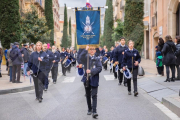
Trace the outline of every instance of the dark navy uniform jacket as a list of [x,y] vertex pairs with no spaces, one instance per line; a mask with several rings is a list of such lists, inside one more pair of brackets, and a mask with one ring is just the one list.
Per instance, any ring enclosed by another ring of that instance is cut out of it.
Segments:
[[118,61],[120,65],[121,63],[122,65],[123,56],[125,56],[121,53],[128,49],[129,48],[125,45],[123,48],[120,44],[115,50],[114,53],[114,57],[113,58],[114,62]]
[[134,49],[131,51],[128,49],[127,49],[124,54],[123,60],[121,66],[122,67],[128,66],[126,67],[131,68],[132,68],[132,56],[133,58],[133,69],[137,68],[139,67],[134,65],[135,61],[138,61],[140,64],[141,60],[141,56],[139,54],[138,50]]
[[[89,68],[91,71],[90,81],[90,85],[94,87],[98,87],[99,85],[99,74],[102,70],[102,63],[101,63],[99,58],[94,55],[95,56],[90,57],[92,56],[89,56],[89,67],[91,68]],[[81,60],[82,62],[83,60],[82,64],[83,64],[86,72],[87,68],[87,55],[88,51],[87,50],[83,50],[80,55],[79,57]],[[85,83],[86,81],[86,77],[87,75],[85,74],[82,79],[81,81]]]
[[104,52],[103,55],[104,57],[106,53],[108,55],[105,57],[109,58],[110,56],[110,52],[106,52],[108,53]]
[[[46,66],[49,61],[49,60],[46,53],[42,51],[39,53],[36,51],[34,52],[30,55],[30,57],[28,63],[27,71],[32,70],[34,74],[37,74],[38,70],[39,67],[39,72],[46,72]],[[39,61],[38,58],[39,56],[42,60],[43,61]]]
[[58,67],[58,64],[60,60],[60,54],[57,50],[54,54],[53,52],[55,63],[54,62],[53,67]]
[[81,59],[80,61],[79,57],[81,53],[84,49],[79,49],[77,53],[77,60],[78,64],[82,64]]
[[52,52],[49,50],[46,51],[47,56],[49,59],[49,61],[46,66],[47,70],[50,70],[52,66],[53,63],[51,62],[54,60],[54,56]]
[[66,51],[62,52],[61,51],[60,58],[61,60],[62,58],[61,64],[63,62],[67,55],[68,55]]

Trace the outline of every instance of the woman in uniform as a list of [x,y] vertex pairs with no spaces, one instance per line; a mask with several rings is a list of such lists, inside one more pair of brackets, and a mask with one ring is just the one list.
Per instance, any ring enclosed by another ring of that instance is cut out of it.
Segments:
[[[128,48],[129,49],[125,50],[123,61],[122,64],[121,68],[122,67],[125,72],[126,68],[128,68],[133,75],[132,74],[133,78],[134,92],[134,96],[137,96],[138,95],[137,84],[137,80],[138,68],[139,64],[141,61],[141,56],[139,54],[138,50],[134,49],[134,43],[131,39],[128,43]],[[130,96],[131,94],[131,78],[129,79],[127,79],[128,93]]]
[[43,102],[42,101],[43,98],[42,98],[44,86],[44,82],[46,75],[45,77],[46,69],[46,65],[49,61],[49,60],[46,53],[43,51],[42,50],[42,44],[41,42],[37,42],[36,45],[35,50],[36,51],[31,54],[28,62],[28,66],[27,70],[28,75],[30,75],[30,70],[34,71],[33,72],[31,76],[33,77],[34,85],[35,86],[36,100],[39,100],[39,102]]

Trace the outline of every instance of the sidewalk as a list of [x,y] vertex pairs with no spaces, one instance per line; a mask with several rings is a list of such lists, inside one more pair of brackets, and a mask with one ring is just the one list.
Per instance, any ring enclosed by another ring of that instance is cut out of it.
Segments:
[[[139,64],[144,68],[145,74],[146,75],[142,78],[138,79],[138,87],[142,89],[148,94],[154,98],[161,102],[168,108],[173,112],[179,116],[180,118],[180,99],[179,94],[180,84],[180,80],[178,80],[174,82],[164,82],[166,79],[166,73],[165,76],[158,77],[156,74],[157,74],[157,71],[155,62],[151,60],[142,59],[142,62]],[[165,70],[164,68],[164,72],[165,74]],[[170,75],[171,77],[171,72]]]
[[[34,85],[32,77],[31,79],[31,83],[30,81],[30,77],[25,77],[21,75],[20,81],[23,83],[15,83],[9,82],[10,78],[10,76],[8,76],[8,71],[6,71],[6,66],[4,65],[1,66],[2,73],[2,77],[0,79],[0,95],[3,94],[13,93],[26,91],[34,89]],[[59,68],[59,75],[58,77],[62,76],[61,75],[61,72]],[[52,83],[52,81],[50,78],[50,83]],[[59,67],[60,69],[60,66]]]

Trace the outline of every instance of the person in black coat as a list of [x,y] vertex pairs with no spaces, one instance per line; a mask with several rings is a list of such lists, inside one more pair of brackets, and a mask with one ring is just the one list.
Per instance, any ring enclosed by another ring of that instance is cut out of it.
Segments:
[[54,60],[52,62],[53,64],[51,70],[53,82],[55,85],[57,81],[58,71],[58,64],[60,61],[60,53],[57,51],[55,46],[52,46],[52,52],[54,56]]
[[[125,38],[121,38],[120,42],[121,44],[116,48],[113,59],[114,60],[116,65],[118,64],[119,65],[118,76],[119,81],[119,85],[121,85],[123,80],[123,75],[120,71],[123,58],[125,50],[129,49],[128,48],[125,44]],[[124,86],[128,86],[126,84],[126,80],[124,77]]]
[[[137,96],[138,95],[137,82],[138,68],[139,64],[141,61],[141,56],[139,54],[138,50],[134,49],[134,43],[131,39],[128,43],[129,48],[125,51],[123,59],[121,66],[124,69],[122,70],[126,70],[126,67],[130,70],[133,75],[133,79],[134,91],[134,96]],[[131,94],[131,79],[127,79],[128,93],[130,96]]]
[[[106,57],[108,59],[110,56],[110,51],[109,53],[107,48],[106,47],[104,54],[103,52],[103,57]],[[107,69],[107,65],[108,61],[107,60],[104,64],[103,62],[103,66],[106,71]]]
[[63,75],[66,76],[66,67],[65,69],[64,65],[63,61],[66,59],[68,59],[68,55],[67,52],[66,52],[64,47],[63,46],[62,51],[60,55],[60,59],[62,70]]
[[30,75],[30,71],[31,69],[33,73],[31,75],[33,78],[35,89],[36,96],[36,100],[39,100],[39,102],[42,102],[42,99],[44,86],[46,74],[46,66],[49,61],[49,60],[46,53],[43,51],[42,50],[42,44],[41,42],[37,42],[36,45],[35,52],[33,52],[30,56],[30,58],[28,62],[27,73],[29,75]]
[[26,77],[27,75],[27,71],[26,70],[28,66],[28,62],[30,54],[29,53],[28,49],[26,48],[28,48],[27,44],[23,44],[24,48],[23,48],[21,53],[22,53],[23,60],[24,64],[24,68],[23,72]]
[[[166,42],[163,47],[162,51],[163,55],[163,63],[166,67],[166,69],[167,79],[163,82],[169,82],[167,81],[171,82],[170,81],[174,82],[175,80],[175,64],[176,60],[175,55],[176,47],[173,41],[172,40],[171,36],[169,35],[168,34],[165,38]],[[169,68],[171,68],[172,76],[172,77],[170,80],[169,75]]]
[[[86,98],[88,107],[88,111],[87,115],[91,115],[91,113],[94,118],[96,118],[98,116],[96,108],[97,106],[97,95],[99,83],[99,74],[102,70],[102,65],[99,58],[95,56],[95,51],[96,53],[95,47],[91,47],[89,48],[88,44],[85,49],[80,53],[79,58],[84,66],[86,73],[83,77],[81,81],[83,82],[85,87],[86,93]],[[89,81],[88,83],[86,82],[87,78],[87,74],[89,74],[89,78],[88,76]],[[89,60],[89,69],[87,66],[87,60]],[[91,104],[91,96],[93,101]],[[89,54],[88,55],[88,51],[90,48]],[[93,111],[93,115],[92,113]],[[88,84],[90,85],[87,85]]]
[[176,50],[175,54],[176,58],[176,62],[177,74],[177,80],[180,78],[179,73],[180,57],[180,36],[176,36],[176,42],[177,42],[176,46]]

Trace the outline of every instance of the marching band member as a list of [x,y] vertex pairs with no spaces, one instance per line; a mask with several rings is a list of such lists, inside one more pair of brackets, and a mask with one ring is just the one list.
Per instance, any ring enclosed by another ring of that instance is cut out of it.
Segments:
[[110,56],[110,51],[109,53],[107,48],[105,48],[105,52],[103,54],[103,58],[104,56],[107,60],[105,61],[103,61],[103,66],[105,70],[107,70],[107,66],[108,59]]
[[[71,50],[69,48],[67,51],[67,55],[69,60],[72,61],[74,58],[71,53]],[[70,74],[71,68],[71,64],[67,67],[67,70]]]
[[[138,68],[139,64],[141,61],[141,56],[140,56],[138,51],[135,49],[134,48],[134,43],[131,39],[128,43],[129,48],[125,51],[123,60],[121,66],[122,68],[123,66],[123,70],[126,70],[126,67],[130,70],[133,75],[133,79],[134,91],[134,96],[137,96],[138,95],[137,84],[137,80]],[[130,96],[131,94],[131,78],[129,79],[127,79],[128,93]]]
[[46,53],[42,51],[42,43],[40,42],[38,42],[36,43],[35,52],[33,52],[30,56],[28,63],[27,72],[28,75],[30,75],[30,70],[34,71],[33,72],[32,76],[33,78],[35,89],[36,96],[36,100],[39,100],[39,102],[43,102],[42,101],[43,98],[42,98],[44,86],[44,83],[46,75],[45,76],[46,70],[46,66],[49,61],[49,60]]
[[66,52],[64,47],[63,46],[62,51],[60,55],[60,59],[62,60],[60,60],[62,68],[62,72],[65,77],[66,75],[66,68],[64,66],[65,63],[64,62],[67,58],[68,60],[67,52]]
[[58,64],[60,60],[60,53],[57,51],[55,46],[52,46],[52,51],[54,56],[54,60],[52,61],[53,63],[51,71],[52,75],[53,83],[56,84],[58,72]]
[[[86,72],[87,73],[83,76],[82,81],[83,83],[84,81],[84,84],[86,92],[86,98],[88,107],[88,111],[87,115],[91,115],[92,114],[93,118],[96,118],[98,115],[96,110],[97,104],[97,95],[99,83],[99,73],[100,73],[102,69],[102,65],[99,58],[95,56],[95,51],[96,53],[95,47],[90,47],[89,55],[88,52],[89,47],[87,44],[86,49],[83,50],[79,56],[79,58],[83,64]],[[89,67],[91,68],[87,68],[87,59],[89,62]],[[91,96],[93,101],[91,104]],[[87,74],[89,75],[87,79]],[[89,79],[89,81],[86,80]],[[93,114],[91,113],[93,112]]]
[[[119,69],[120,69],[121,69],[122,60],[124,55],[124,51],[129,48],[125,45],[125,38],[121,38],[120,43],[120,44],[116,49],[115,51],[113,61],[114,59],[116,66],[118,63]],[[118,73],[119,85],[121,85],[123,80],[123,75],[120,71],[120,70],[118,70]],[[126,80],[124,77],[124,86],[126,86]]]
[[116,49],[119,45],[119,42],[116,42],[114,50],[112,52],[112,56],[111,54],[112,59],[111,63],[113,63],[113,71],[115,79],[117,79],[117,72],[115,70],[116,65],[114,59],[114,54]]
[[[111,51],[110,51],[110,62],[111,62],[110,65],[111,66],[113,64],[113,50],[114,50],[114,47],[113,46],[111,47]],[[112,72],[112,68],[110,68],[110,74]],[[112,62],[111,61],[112,61]]]
[[49,59],[49,61],[46,65],[46,76],[45,81],[44,90],[47,91],[49,82],[48,80],[49,74],[51,70],[52,66],[52,61],[54,60],[54,56],[52,52],[46,48],[48,47],[47,44],[43,44],[43,51],[46,52],[47,56]]

